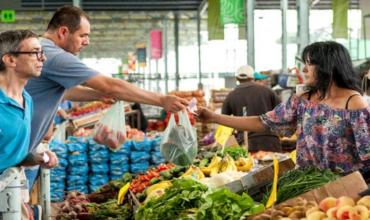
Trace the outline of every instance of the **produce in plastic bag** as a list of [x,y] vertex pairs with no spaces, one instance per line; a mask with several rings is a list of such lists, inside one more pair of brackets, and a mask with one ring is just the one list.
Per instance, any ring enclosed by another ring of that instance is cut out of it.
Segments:
[[193,160],[197,154],[198,149],[197,144],[197,138],[196,133],[194,129],[191,125],[187,113],[182,112],[178,112],[179,120],[179,124],[177,125],[173,114],[171,114],[169,122],[165,131],[164,131],[160,149],[161,153],[166,160],[174,163],[178,165],[185,166],[191,164]]
[[66,139],[66,132],[67,122],[64,122],[55,128],[57,129],[55,130],[51,139],[51,140],[55,140],[59,142],[60,143],[64,143]]
[[100,120],[95,126],[94,135],[94,140],[99,143],[107,146],[112,149],[118,149],[125,141],[126,137],[125,122],[124,105],[122,101],[119,101],[110,108],[109,110]]

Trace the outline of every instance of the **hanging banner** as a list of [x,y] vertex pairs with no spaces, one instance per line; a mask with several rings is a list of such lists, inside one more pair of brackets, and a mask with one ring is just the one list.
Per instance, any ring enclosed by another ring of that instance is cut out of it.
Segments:
[[151,58],[154,59],[160,59],[162,56],[162,31],[158,30],[152,30],[150,33],[150,38],[151,54]]
[[146,65],[146,48],[137,48],[136,55],[137,55],[137,59],[139,63],[140,67],[145,67]]
[[220,12],[220,0],[208,0],[208,21],[207,19],[208,27],[208,40],[223,40],[224,38],[224,28],[222,24],[221,25]]
[[333,16],[333,28],[332,37],[335,38],[348,38],[348,15],[349,1],[347,0],[332,0]]
[[245,0],[220,0],[221,23],[224,25],[225,24],[244,24],[245,22]]

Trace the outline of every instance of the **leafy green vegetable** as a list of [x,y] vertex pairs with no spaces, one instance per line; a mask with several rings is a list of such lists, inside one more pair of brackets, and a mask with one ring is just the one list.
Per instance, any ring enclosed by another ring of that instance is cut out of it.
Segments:
[[109,200],[108,202],[100,204],[90,204],[92,207],[89,208],[89,212],[91,213],[93,219],[100,220],[105,220],[110,219],[121,220],[130,219],[133,217],[132,214],[132,210],[127,202],[125,205],[117,205],[117,200],[112,199],[114,200]]
[[261,204],[256,204],[250,196],[244,193],[240,195],[233,193],[227,188],[221,188],[209,194],[205,197],[205,201],[199,209],[197,214],[196,219],[203,220],[211,220],[209,219],[218,220],[238,220],[246,212],[246,216],[253,215],[263,211],[265,207]]
[[164,170],[166,171],[161,171],[160,174],[160,176],[162,176],[164,180],[172,179],[172,175],[170,171],[171,170]]
[[186,215],[182,212],[186,212],[186,210],[199,207],[204,201],[202,195],[206,192],[208,187],[191,179],[185,178],[180,179],[174,179],[173,184],[170,188],[166,189],[165,193],[163,196],[149,200],[144,206],[140,207],[135,215],[135,219],[138,220],[150,219],[152,220],[159,219],[163,220],[168,219],[178,219],[180,215],[186,217]]
[[[300,168],[290,171],[284,175],[280,177],[278,181],[277,198],[277,203],[282,202],[311,190],[312,189],[319,187],[329,182],[336,180],[340,176],[327,169],[325,170],[321,170],[317,168],[313,167],[308,167],[306,168]],[[266,189],[267,189],[263,197],[262,203],[265,204],[269,197],[271,188],[271,184],[269,184]]]
[[140,207],[138,211],[135,215],[136,220],[152,219],[155,220],[168,220],[172,219],[189,220],[193,219],[202,220],[221,220],[225,219],[230,220],[239,219],[243,215],[248,216],[259,213],[264,210],[263,205],[255,203],[252,198],[246,194],[240,195],[235,194],[226,188],[211,190],[194,180],[185,178],[173,180],[173,186],[167,189],[162,197],[150,199],[144,206]]
[[226,147],[224,150],[224,155],[227,154],[228,154],[235,160],[239,158],[240,157],[246,157],[247,155],[247,151],[242,147]]

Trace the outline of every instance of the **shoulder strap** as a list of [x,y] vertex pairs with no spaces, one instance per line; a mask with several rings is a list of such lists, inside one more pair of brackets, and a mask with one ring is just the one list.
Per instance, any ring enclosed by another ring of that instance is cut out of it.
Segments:
[[359,95],[361,94],[354,94],[350,96],[349,96],[346,103],[345,107],[346,111],[348,109],[348,105],[351,98],[355,96]]

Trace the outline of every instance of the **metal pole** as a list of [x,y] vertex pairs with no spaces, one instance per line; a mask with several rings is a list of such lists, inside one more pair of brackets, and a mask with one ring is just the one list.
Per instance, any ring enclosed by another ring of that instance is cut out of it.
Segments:
[[176,68],[176,90],[179,90],[179,83],[180,79],[179,70],[179,12],[176,11],[175,13],[174,22],[174,42],[175,46]]
[[281,0],[282,19],[282,58],[282,71],[287,71],[287,18],[288,4],[288,0]]
[[297,10],[298,22],[297,34],[298,40],[298,55],[300,55],[305,47],[309,44],[309,1],[305,0],[298,0],[297,2],[298,12]]
[[163,35],[164,33],[163,46],[164,52],[163,50],[164,56],[164,69],[165,87],[165,92],[167,95],[168,91],[168,59],[167,55],[168,45],[168,32],[167,34],[168,29],[167,28],[168,22],[167,18],[165,18],[164,22]]
[[156,90],[154,91],[159,92],[160,92],[160,88],[159,84],[160,78],[159,68],[158,65],[159,67],[158,60],[157,58],[156,63]]
[[[147,88],[150,92],[151,90],[151,74],[152,76],[151,72],[152,74],[151,63],[152,60],[151,55],[152,46],[151,44],[150,35],[148,39],[149,44],[148,44],[149,46],[148,51],[149,49],[149,54],[148,58],[149,56],[148,68],[149,72],[148,70],[148,77],[144,77],[146,78],[148,83],[148,88]],[[145,88],[145,84],[144,82],[144,86]]]
[[81,7],[81,0],[73,0],[73,6],[80,7]]
[[364,54],[365,52],[365,57],[363,58],[367,59],[367,40],[366,25],[366,18],[369,18],[370,15],[367,15],[363,16],[363,32],[364,38],[363,36],[364,41],[364,45],[365,49]]
[[50,192],[50,170],[45,168],[41,168],[41,186],[40,194],[42,210],[42,219],[45,220],[49,220],[51,216],[51,211]]
[[246,30],[247,34],[247,61],[248,65],[255,67],[255,54],[254,35],[254,14],[255,0],[246,0],[246,4],[245,4],[247,7],[246,12],[247,10],[247,26]]
[[[41,168],[41,176],[40,174],[41,185],[39,193],[39,196],[42,208],[42,220],[49,220],[51,216],[51,210],[50,191],[50,170],[45,168]],[[49,145],[47,144],[43,144],[43,150],[45,150],[49,149]]]
[[198,50],[198,89],[203,89],[202,79],[201,62],[201,33],[200,35],[201,27],[201,12],[200,8],[198,8],[197,15],[197,32]]

